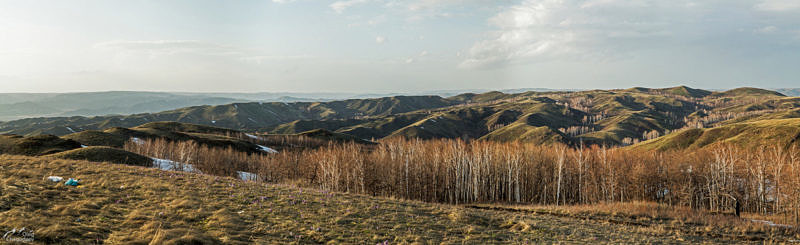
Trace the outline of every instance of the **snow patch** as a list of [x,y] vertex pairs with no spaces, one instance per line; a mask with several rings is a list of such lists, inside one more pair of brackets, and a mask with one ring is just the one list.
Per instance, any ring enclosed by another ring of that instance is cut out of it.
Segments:
[[215,120],[211,120],[211,123],[214,124],[217,122]]
[[73,133],[77,132],[76,131],[69,127],[64,127]]
[[262,180],[261,177],[256,174],[248,172],[238,171],[237,172],[239,179],[243,180],[244,181],[260,181]]
[[279,152],[271,148],[265,146],[259,145],[258,145],[261,149],[263,151],[269,153],[277,153]]
[[[157,168],[161,170],[170,171],[179,171],[197,173],[202,174],[202,172],[196,169],[192,164],[188,164],[177,162],[171,160],[165,159],[153,158],[153,167]],[[262,178],[256,174],[248,172],[240,171],[236,171],[238,178],[244,181],[262,181]]]
[[132,141],[136,144],[139,145],[141,145],[145,143],[142,139],[136,137],[132,137],[131,140]]
[[793,226],[782,224],[777,224],[771,221],[763,220],[751,219],[752,222],[761,223],[762,223],[769,226],[775,227],[788,228],[792,228]]
[[202,173],[195,168],[192,164],[188,164],[176,162],[171,160],[155,158],[151,158],[153,159],[153,167],[163,170],[170,171],[183,171],[187,172]]
[[262,140],[262,138],[261,137],[246,133],[245,134],[246,136],[253,139]]
[[87,146],[85,145],[81,145],[81,148],[87,148]]

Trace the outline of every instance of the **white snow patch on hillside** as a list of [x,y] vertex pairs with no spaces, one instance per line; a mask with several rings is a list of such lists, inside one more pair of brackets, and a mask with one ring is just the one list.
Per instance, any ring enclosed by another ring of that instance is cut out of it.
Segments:
[[85,145],[81,145],[81,148],[87,148],[87,146]]
[[76,132],[76,131],[69,127],[65,127],[65,128],[74,133]]
[[176,162],[171,160],[155,158],[151,158],[153,159],[153,167],[163,170],[172,171],[183,171],[187,172],[202,173],[195,168],[192,164],[188,164]]
[[258,136],[246,133],[245,134],[246,136],[253,139],[261,140],[262,138]]
[[261,181],[262,179],[256,174],[248,172],[238,171],[237,172],[239,179],[243,180],[244,181]]
[[277,153],[279,152],[271,148],[265,146],[259,145],[258,145],[261,149],[263,151],[269,153]]
[[136,137],[132,137],[131,140],[136,144],[141,145],[145,143],[142,139]]
[[771,221],[763,220],[751,219],[752,222],[761,223],[762,223],[769,226],[775,227],[788,228],[792,228],[792,226],[783,224],[777,224]]
[[[197,173],[202,174],[202,172],[196,169],[192,164],[188,164],[177,162],[170,160],[166,159],[152,158],[154,162],[152,166],[161,170],[170,171],[179,171]],[[262,178],[256,174],[248,172],[241,171],[237,171],[237,177],[244,181],[262,181]]]

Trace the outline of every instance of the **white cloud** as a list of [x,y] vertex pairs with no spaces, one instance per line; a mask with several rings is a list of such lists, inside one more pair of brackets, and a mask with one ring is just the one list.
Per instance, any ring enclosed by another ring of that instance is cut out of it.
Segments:
[[757,33],[761,33],[766,34],[773,33],[779,30],[780,29],[775,26],[769,25],[771,26],[767,26],[760,28],[759,28],[754,31]]
[[353,22],[349,24],[348,23],[348,27],[361,27],[365,26],[370,27],[374,27],[386,22],[388,19],[386,15],[380,15],[368,19],[366,20],[360,16],[348,16],[347,20],[352,20]]
[[386,42],[387,40],[387,38],[383,36],[378,36],[375,38],[375,42],[379,44],[382,44]]
[[194,40],[140,40],[138,41],[115,41],[99,43],[94,45],[97,48],[116,51],[123,56],[139,55],[143,54],[150,58],[156,58],[170,56],[202,56],[220,58],[224,58],[258,64],[268,61],[306,59],[314,57],[310,55],[270,55],[255,49],[245,48],[200,41]]
[[348,0],[344,1],[338,1],[333,3],[328,6],[337,13],[341,13],[340,14],[350,7],[368,2],[370,0]]
[[458,15],[453,11],[457,12],[462,11],[466,8],[474,7],[477,8],[484,8],[488,6],[495,6],[498,4],[504,4],[505,1],[489,0],[385,0],[385,7],[402,13],[406,15],[406,20],[410,22],[419,22],[427,19],[442,18],[448,18]]
[[796,0],[762,0],[754,6],[757,10],[778,12],[793,11],[800,10],[800,1]]
[[95,44],[95,47],[132,51],[141,51],[158,53],[163,54],[190,53],[216,54],[221,55],[241,52],[235,48],[217,44],[194,40],[137,40],[135,41],[112,41]]
[[489,33],[486,39],[475,43],[468,51],[465,58],[459,66],[463,68],[480,68],[513,63],[544,61],[555,59],[610,59],[617,55],[623,55],[628,49],[633,49],[638,40],[646,39],[655,43],[660,39],[671,38],[684,30],[683,26],[702,17],[707,8],[701,8],[689,0],[655,1],[592,0],[584,1],[549,0],[526,0],[521,3],[507,8],[491,18],[488,22],[497,29]]
[[309,59],[314,58],[314,56],[308,55],[294,55],[292,56],[253,56],[241,57],[240,60],[252,63],[259,64],[266,63],[264,62],[271,61],[283,61],[288,60]]
[[406,6],[409,10],[415,11],[440,7],[460,3],[465,1],[463,0],[417,0],[415,1],[409,1]]

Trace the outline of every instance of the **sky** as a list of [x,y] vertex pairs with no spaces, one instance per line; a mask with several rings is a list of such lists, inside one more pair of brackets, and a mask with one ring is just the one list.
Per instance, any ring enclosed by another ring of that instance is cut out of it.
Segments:
[[154,0],[113,1],[105,0],[44,1],[32,0],[0,0],[0,92],[63,92],[116,90],[210,92],[413,92],[438,90],[531,88],[575,89],[686,86],[716,89],[750,86],[770,88],[800,87],[800,0],[790,0],[404,0],[266,0],[262,1]]

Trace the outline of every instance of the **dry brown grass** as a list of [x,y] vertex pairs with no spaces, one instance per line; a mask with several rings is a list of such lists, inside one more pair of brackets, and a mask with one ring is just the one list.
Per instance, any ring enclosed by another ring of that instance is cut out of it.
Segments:
[[[36,243],[85,244],[99,243],[164,244],[239,244],[376,243],[387,241],[393,244],[424,243],[466,244],[579,243],[595,242],[614,243],[671,243],[680,239],[690,242],[746,242],[736,237],[678,233],[671,230],[643,229],[638,225],[608,223],[604,221],[549,214],[542,215],[512,211],[487,210],[332,192],[294,187],[241,181],[231,178],[173,172],[124,165],[3,155],[0,160],[0,230],[24,227],[35,230]],[[70,187],[44,180],[49,174],[81,179],[81,187]],[[768,241],[787,241],[794,238],[786,236],[759,236]]]
[[566,206],[544,205],[498,205],[484,204],[471,206],[475,208],[539,214],[546,214],[598,221],[603,221],[615,224],[637,226],[644,230],[671,232],[677,232],[708,237],[727,237],[740,240],[768,240],[772,237],[786,237],[791,241],[800,242],[795,239],[800,238],[796,228],[779,225],[771,225],[761,222],[756,222],[752,220],[773,220],[777,218],[751,213],[744,213],[741,218],[729,213],[717,214],[679,206],[674,206],[650,202],[616,202],[614,203],[602,203],[587,205],[570,205]]

